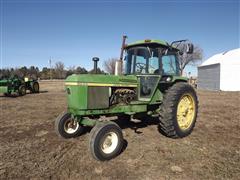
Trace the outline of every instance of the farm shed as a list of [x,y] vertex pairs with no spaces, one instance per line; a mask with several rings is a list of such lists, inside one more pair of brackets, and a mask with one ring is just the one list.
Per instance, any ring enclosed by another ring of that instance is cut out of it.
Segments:
[[201,89],[212,90],[233,91],[240,91],[240,48],[218,54],[215,55],[211,57],[202,63],[198,68],[198,88]]

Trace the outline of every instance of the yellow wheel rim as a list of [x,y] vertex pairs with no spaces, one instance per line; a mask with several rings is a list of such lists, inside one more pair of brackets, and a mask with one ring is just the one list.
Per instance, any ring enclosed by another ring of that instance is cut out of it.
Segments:
[[177,120],[179,127],[183,130],[187,130],[191,125],[194,119],[195,115],[195,103],[193,98],[192,95],[188,94],[184,94],[180,99],[179,104],[178,102],[177,113]]

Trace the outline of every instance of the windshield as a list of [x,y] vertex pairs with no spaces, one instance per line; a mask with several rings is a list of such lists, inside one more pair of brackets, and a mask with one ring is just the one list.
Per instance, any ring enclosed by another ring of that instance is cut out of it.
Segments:
[[127,53],[125,59],[126,59],[125,70],[125,74],[166,74],[171,75],[178,74],[177,61],[176,56],[175,54],[171,54],[161,55],[160,51],[163,49],[159,48],[139,47],[135,47],[127,50]]

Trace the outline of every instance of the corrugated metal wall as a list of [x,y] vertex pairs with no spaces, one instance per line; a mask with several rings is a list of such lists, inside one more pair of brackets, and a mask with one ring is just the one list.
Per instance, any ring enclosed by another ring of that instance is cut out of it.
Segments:
[[197,83],[198,89],[215,90],[220,90],[220,64],[212,64],[214,65],[210,65],[198,67],[198,85]]

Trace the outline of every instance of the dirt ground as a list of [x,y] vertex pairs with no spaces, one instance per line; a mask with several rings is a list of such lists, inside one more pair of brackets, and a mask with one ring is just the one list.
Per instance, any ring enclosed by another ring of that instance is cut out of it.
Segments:
[[1,108],[0,129],[0,179],[155,179],[239,179],[240,175],[240,92],[215,92],[199,91],[198,94],[200,103],[199,108],[199,114],[196,126],[192,134],[186,138],[180,139],[171,139],[164,136],[158,132],[157,127],[155,123],[130,123],[123,128],[124,139],[127,141],[125,150],[116,158],[107,162],[100,162],[93,159],[90,154],[88,147],[88,141],[89,133],[87,132],[83,135],[74,139],[65,140],[60,138],[55,134],[54,127],[54,120],[60,113],[66,109],[66,103],[63,82],[40,82],[41,93],[37,94],[29,94],[25,96],[16,98],[0,97]]

